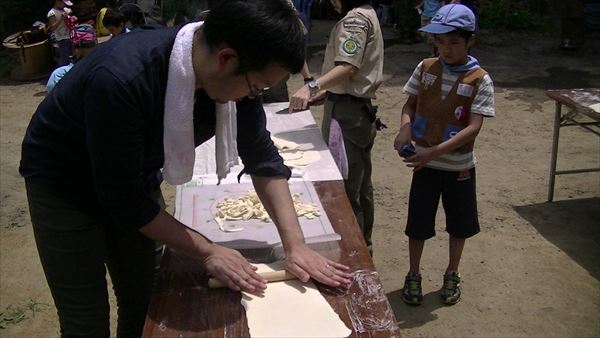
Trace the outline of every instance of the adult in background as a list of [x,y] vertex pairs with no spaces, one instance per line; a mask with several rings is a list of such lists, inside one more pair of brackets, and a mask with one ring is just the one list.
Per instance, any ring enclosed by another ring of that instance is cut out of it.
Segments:
[[[278,83],[274,86],[266,90],[262,94],[264,103],[283,102],[289,102],[289,96],[287,82],[291,76],[286,76]],[[292,6],[297,12],[299,16],[299,21],[303,28],[304,36],[304,45],[306,50],[308,44],[309,34],[309,30],[305,20],[300,19],[302,14],[298,8],[297,9],[291,0],[287,0],[290,6]],[[306,60],[300,72],[304,79],[304,84],[315,79],[311,74],[308,66]]]
[[325,111],[322,126],[322,133],[325,141],[329,146],[345,180],[345,189],[369,250],[372,250],[371,236],[374,219],[373,190],[371,180],[371,154],[376,132],[376,109],[371,102],[382,80],[383,60],[383,37],[376,13],[368,0],[330,0],[336,11],[344,16],[332,29],[326,49],[321,76],[300,88],[293,96],[290,105],[290,110],[306,109],[308,104],[325,100]]
[[548,4],[553,24],[560,32],[560,43],[559,48],[566,51],[575,51],[584,45],[586,32],[585,29],[585,9],[586,3],[592,3],[592,1],[577,0],[565,1],[551,0]]
[[402,44],[412,44],[420,42],[420,37],[417,31],[420,26],[420,18],[416,8],[418,1],[414,0],[394,0],[393,2],[394,14],[396,22],[396,26],[401,45]]
[[112,38],[119,36],[120,34],[127,33],[130,31],[126,26],[127,20],[123,13],[122,13],[117,9],[111,8],[107,8],[102,19],[102,23],[111,34]]
[[25,180],[32,224],[42,265],[58,311],[62,336],[109,337],[109,310],[106,269],[110,272],[118,305],[117,337],[137,337],[141,335],[155,274],[155,263],[159,255],[155,240],[197,259],[208,272],[235,290],[256,291],[266,288],[266,282],[239,252],[210,242],[200,234],[191,230],[162,209],[160,167],[169,183],[182,184],[192,177],[195,146],[213,137],[226,137],[222,125],[237,119],[237,149],[244,165],[243,173],[250,174],[256,190],[278,229],[285,250],[287,270],[306,282],[311,277],[327,285],[336,286],[350,282],[347,267],[327,259],[309,248],[304,241],[287,183],[290,173],[271,141],[261,100],[257,96],[261,90],[274,84],[290,72],[299,72],[304,60],[302,31],[295,12],[284,0],[229,0],[214,6],[204,22],[155,30],[137,30],[97,47],[79,62],[39,106],[28,127],[23,141],[20,171]]

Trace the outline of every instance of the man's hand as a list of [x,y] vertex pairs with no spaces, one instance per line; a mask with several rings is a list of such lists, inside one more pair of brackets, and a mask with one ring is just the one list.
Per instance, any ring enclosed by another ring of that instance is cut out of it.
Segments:
[[334,287],[350,284],[352,275],[348,273],[349,267],[326,258],[308,247],[304,244],[293,247],[286,251],[286,269],[297,277],[303,282],[307,282],[311,277],[316,280],[324,284]]
[[231,289],[236,291],[243,290],[241,291],[253,292],[265,289],[267,281],[255,272],[256,267],[250,264],[238,251],[214,244],[213,244],[209,251],[209,255],[204,258],[204,263],[208,272],[214,277],[220,280]]

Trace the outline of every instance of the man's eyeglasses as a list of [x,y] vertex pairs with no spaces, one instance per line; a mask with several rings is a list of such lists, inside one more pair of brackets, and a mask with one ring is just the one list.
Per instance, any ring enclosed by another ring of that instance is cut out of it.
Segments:
[[248,73],[245,73],[245,75],[247,83],[249,90],[248,98],[253,98],[263,93],[264,91],[269,89],[269,87],[265,87],[261,89],[260,89],[256,86],[252,84],[251,84]]

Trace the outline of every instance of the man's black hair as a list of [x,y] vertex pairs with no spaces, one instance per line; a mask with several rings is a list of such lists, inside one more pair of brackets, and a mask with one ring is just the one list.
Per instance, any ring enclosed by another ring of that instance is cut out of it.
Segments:
[[344,16],[350,11],[355,8],[366,4],[370,4],[372,2],[369,0],[341,0],[342,7],[342,11],[341,15]]
[[122,24],[125,24],[127,20],[123,13],[121,12],[117,9],[111,8],[107,8],[107,9],[102,20],[102,24],[105,26],[112,26],[117,27]]
[[269,64],[276,64],[283,67],[292,73],[298,73],[304,64],[305,56],[303,32],[297,14],[290,4],[284,0],[223,0],[212,6],[203,26],[204,34],[208,47],[213,49],[224,43],[236,50],[239,56],[240,65],[237,71],[241,73],[264,70]]

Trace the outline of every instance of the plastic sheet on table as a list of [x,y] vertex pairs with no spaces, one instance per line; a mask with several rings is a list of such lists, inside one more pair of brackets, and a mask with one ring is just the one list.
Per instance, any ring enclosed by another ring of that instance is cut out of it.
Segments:
[[395,334],[395,318],[378,277],[378,273],[374,271],[358,270],[353,273],[353,281],[347,292],[350,297],[345,298],[345,305],[355,331],[361,333],[376,331],[387,331],[391,334]]

